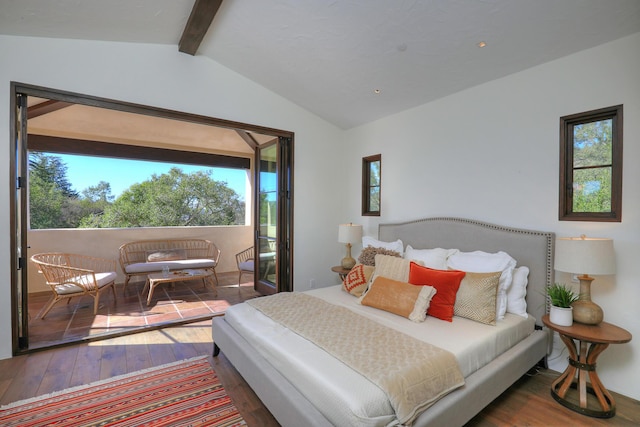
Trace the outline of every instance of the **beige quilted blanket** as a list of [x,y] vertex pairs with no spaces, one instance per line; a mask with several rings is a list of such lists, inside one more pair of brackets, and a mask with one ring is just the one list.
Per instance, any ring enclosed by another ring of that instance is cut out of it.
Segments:
[[464,380],[454,356],[449,352],[430,344],[420,341],[366,318],[343,307],[331,304],[321,299],[308,295],[294,292],[278,294],[246,301],[251,305],[275,321],[314,343],[369,379],[386,393],[400,423],[409,426],[419,414],[449,392],[463,385]]

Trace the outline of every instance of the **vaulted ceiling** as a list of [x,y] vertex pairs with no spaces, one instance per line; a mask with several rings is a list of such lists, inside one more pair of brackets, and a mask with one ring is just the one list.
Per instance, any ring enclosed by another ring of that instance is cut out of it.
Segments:
[[[0,0],[0,34],[176,45],[176,54],[204,55],[287,98],[339,127],[347,129],[552,60],[635,33],[640,31],[640,0],[294,0],[76,0],[61,0],[46,2],[39,0]],[[190,19],[192,10],[199,11]]]

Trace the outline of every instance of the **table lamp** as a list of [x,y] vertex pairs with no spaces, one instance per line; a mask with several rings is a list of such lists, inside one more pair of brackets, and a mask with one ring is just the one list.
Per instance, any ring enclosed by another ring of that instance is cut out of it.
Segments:
[[339,227],[338,242],[346,244],[346,255],[341,262],[341,266],[346,269],[351,269],[356,263],[355,259],[351,255],[351,248],[352,244],[361,241],[362,237],[362,225],[357,225],[350,223],[348,224],[340,224]]
[[590,289],[593,278],[588,274],[599,275],[615,274],[615,259],[612,239],[600,238],[588,238],[583,235],[576,238],[557,238],[555,244],[555,270],[579,275],[580,289],[579,299],[572,304],[574,321],[590,325],[597,325],[603,321],[603,310],[591,300]]

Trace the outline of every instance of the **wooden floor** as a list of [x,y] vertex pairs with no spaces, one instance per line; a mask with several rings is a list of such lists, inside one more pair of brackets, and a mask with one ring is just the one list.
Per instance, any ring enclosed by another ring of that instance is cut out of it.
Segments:
[[569,426],[573,427],[584,426],[640,426],[640,402],[613,392],[617,407],[616,417],[608,419],[601,419],[584,416],[568,409],[557,403],[550,395],[550,386],[560,373],[544,369],[540,369],[523,377],[488,406],[465,426],[468,427],[541,426]]
[[[208,355],[214,369],[234,402],[249,425],[260,427],[277,426],[278,424],[222,353],[216,358],[211,358],[212,346],[210,320],[195,323],[92,342],[84,343],[31,353],[0,361],[0,404],[4,404],[139,370],[201,355]],[[607,420],[586,417],[575,413],[557,404],[549,394],[550,385],[557,372],[542,370],[531,376],[525,376],[471,421],[467,426],[640,426],[640,402],[616,394],[617,414],[615,418]]]

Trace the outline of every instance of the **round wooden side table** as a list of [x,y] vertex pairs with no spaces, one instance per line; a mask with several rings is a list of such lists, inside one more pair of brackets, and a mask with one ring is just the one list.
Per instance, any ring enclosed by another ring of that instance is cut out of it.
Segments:
[[[629,342],[632,338],[631,334],[624,329],[609,323],[603,322],[597,325],[587,325],[574,322],[572,326],[568,327],[556,325],[550,322],[549,316],[545,315],[542,319],[545,326],[559,333],[560,337],[569,351],[569,364],[565,371],[554,381],[551,387],[551,394],[555,400],[566,407],[584,415],[601,418],[612,418],[615,414],[616,408],[614,398],[603,385],[596,372],[596,359],[609,345]],[[578,404],[574,403],[567,398],[568,389],[575,389],[578,393]],[[587,398],[587,393],[596,397],[601,409],[594,408]],[[574,340],[579,341],[578,346]]]
[[340,279],[344,281],[345,277],[347,276],[350,271],[350,269],[346,269],[341,266],[335,266],[331,268],[331,270],[339,275]]

